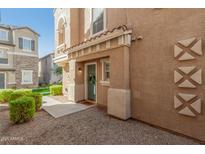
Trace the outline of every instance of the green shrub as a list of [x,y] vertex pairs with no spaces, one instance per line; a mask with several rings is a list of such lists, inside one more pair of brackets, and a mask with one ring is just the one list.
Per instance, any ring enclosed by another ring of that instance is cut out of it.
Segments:
[[22,89],[18,90],[15,90],[11,95],[11,99],[9,100],[15,100],[24,96],[30,97],[34,98],[35,101],[36,111],[39,111],[41,109],[42,103],[42,95],[38,93],[32,93],[30,89],[26,90],[28,89]]
[[14,91],[11,95],[11,99],[9,100],[15,100],[23,96],[25,96],[24,93],[16,91]]
[[10,100],[14,100],[19,98],[23,96],[31,95],[32,94],[32,90],[30,89],[20,89],[13,91],[13,93],[11,95],[11,96]]
[[28,121],[33,118],[35,111],[35,103],[34,98],[25,96],[22,97],[15,100],[13,100],[9,102],[10,120],[14,123],[22,123]]
[[39,111],[41,109],[42,105],[42,95],[38,93],[33,93],[27,96],[32,97],[33,97],[35,101],[35,107],[36,111]]
[[54,86],[50,86],[50,91],[51,95],[55,96],[56,95],[62,95],[62,85],[52,85]]
[[0,90],[0,103],[5,103],[10,101],[11,97],[11,96],[14,91],[13,89],[2,89],[4,90]]
[[32,89],[18,89],[14,91],[17,92],[24,94],[25,95],[33,94],[32,93]]

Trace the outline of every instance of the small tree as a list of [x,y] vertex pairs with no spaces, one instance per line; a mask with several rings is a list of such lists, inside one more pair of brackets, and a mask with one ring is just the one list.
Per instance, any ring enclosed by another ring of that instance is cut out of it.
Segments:
[[58,75],[56,76],[62,75],[62,67],[60,67],[56,65],[55,64],[54,70],[54,74]]

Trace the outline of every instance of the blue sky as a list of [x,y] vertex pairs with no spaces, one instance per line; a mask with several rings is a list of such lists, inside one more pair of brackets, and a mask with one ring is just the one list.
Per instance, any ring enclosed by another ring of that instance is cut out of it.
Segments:
[[31,28],[40,34],[39,41],[39,56],[41,57],[53,51],[54,49],[54,24],[53,9],[46,9],[48,8],[43,9],[37,8],[39,9],[11,9],[7,9],[3,8],[5,9],[0,9],[1,11],[1,21],[0,23],[5,24],[9,24],[19,26],[27,26]]

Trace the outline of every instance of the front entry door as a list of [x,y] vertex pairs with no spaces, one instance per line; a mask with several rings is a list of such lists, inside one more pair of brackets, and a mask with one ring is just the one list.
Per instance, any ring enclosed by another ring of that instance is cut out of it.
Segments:
[[91,65],[87,65],[87,96],[88,100],[92,100],[95,101],[96,99],[96,65],[94,64],[89,64]]
[[4,73],[0,73],[0,89],[5,89],[5,74]]

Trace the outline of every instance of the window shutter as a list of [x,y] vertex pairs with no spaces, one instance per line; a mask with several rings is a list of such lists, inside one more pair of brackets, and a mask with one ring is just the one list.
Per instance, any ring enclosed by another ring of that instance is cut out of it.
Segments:
[[21,38],[19,38],[19,48],[22,49],[23,49],[23,39]]
[[31,48],[34,52],[35,48],[35,41],[33,39],[31,42]]

